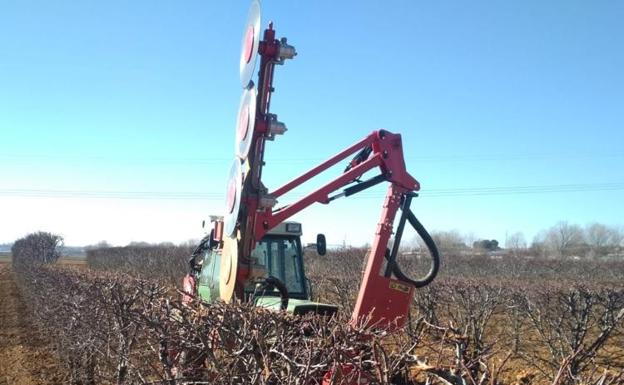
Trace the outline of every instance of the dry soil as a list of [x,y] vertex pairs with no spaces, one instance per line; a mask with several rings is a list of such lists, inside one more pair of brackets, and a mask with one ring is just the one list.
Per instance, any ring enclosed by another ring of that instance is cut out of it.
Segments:
[[0,385],[10,385],[59,384],[64,383],[64,378],[53,355],[53,351],[50,345],[40,334],[30,321],[27,310],[16,284],[16,277],[9,264],[0,263]]

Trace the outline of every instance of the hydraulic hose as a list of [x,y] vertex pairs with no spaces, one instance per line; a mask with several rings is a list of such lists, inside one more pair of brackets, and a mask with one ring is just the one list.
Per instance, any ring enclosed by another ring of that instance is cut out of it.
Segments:
[[[402,213],[397,230],[395,235],[395,239],[392,251],[387,250],[386,257],[388,264],[384,276],[389,277],[391,273],[398,279],[418,288],[425,286],[432,282],[438,272],[440,264],[440,257],[439,252],[435,243],[427,231],[410,209],[411,200],[416,194],[407,194],[403,196],[402,208]],[[396,260],[406,220],[409,222],[424,242],[431,256],[431,266],[429,271],[424,277],[414,280],[405,275],[400,268]]]
[[439,252],[435,243],[427,231],[412,212],[408,209],[406,213],[407,215],[407,219],[412,226],[424,242],[431,256],[431,266],[429,272],[424,277],[415,280],[408,277],[402,272],[398,264],[394,261],[392,270],[394,275],[400,280],[408,283],[417,288],[424,287],[433,281],[439,271],[440,261],[440,257]]

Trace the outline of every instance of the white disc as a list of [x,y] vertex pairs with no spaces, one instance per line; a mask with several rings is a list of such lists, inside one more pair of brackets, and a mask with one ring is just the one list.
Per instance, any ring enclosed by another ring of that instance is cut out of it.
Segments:
[[224,234],[227,236],[231,236],[235,233],[238,217],[240,205],[242,188],[242,179],[241,162],[239,158],[235,158],[230,169],[229,175],[226,187],[226,200],[224,218]]
[[258,50],[261,32],[260,29],[261,19],[260,4],[258,0],[252,0],[248,14],[248,18],[243,35],[240,59],[240,78],[242,87],[247,88],[253,76],[258,54]]
[[236,134],[235,151],[236,155],[244,161],[247,157],[251,145],[254,132],[256,116],[256,104],[257,92],[252,83],[251,88],[244,90],[240,100],[236,130]]

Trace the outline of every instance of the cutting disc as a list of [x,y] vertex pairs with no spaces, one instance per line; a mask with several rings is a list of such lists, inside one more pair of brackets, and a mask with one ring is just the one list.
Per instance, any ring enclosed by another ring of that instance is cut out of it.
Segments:
[[236,130],[236,134],[235,151],[236,155],[244,161],[247,157],[251,144],[255,126],[257,92],[252,82],[251,88],[244,90],[240,100]]
[[252,0],[252,2],[248,13],[248,17],[243,36],[240,60],[240,79],[243,88],[247,88],[253,75],[258,54],[258,50],[261,30],[260,29],[261,18],[260,9],[260,4],[258,0]]
[[227,236],[231,236],[235,233],[239,210],[240,206],[242,185],[242,178],[241,163],[240,159],[235,158],[230,169],[229,175],[226,188],[226,204],[224,216],[224,234]]
[[223,247],[221,255],[220,272],[219,293],[222,300],[226,302],[230,301],[233,295],[235,287],[238,261],[238,242],[236,238],[228,237],[224,237]]

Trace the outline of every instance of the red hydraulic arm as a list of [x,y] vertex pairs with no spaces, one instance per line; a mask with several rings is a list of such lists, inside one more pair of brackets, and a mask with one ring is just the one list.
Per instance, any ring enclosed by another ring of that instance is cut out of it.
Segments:
[[[388,329],[404,325],[415,285],[401,273],[393,260],[386,263],[394,265],[383,275],[381,271],[384,261],[388,256],[388,244],[393,232],[393,225],[397,211],[409,199],[408,194],[420,189],[419,183],[406,171],[400,135],[381,130],[372,133],[362,140],[269,194],[276,199],[359,151],[358,155],[342,175],[313,192],[293,203],[276,210],[268,208],[250,213],[254,218],[254,238],[257,243],[272,228],[314,203],[326,204],[339,197],[351,195],[384,181],[390,183],[367,263],[352,319],[353,323],[364,322]],[[366,172],[378,167],[381,172],[378,176],[345,189],[341,194],[329,195],[352,183]],[[437,271],[437,250],[435,250],[435,266],[425,284],[432,280]],[[408,206],[400,225],[404,225],[405,220],[413,221],[407,216],[411,213]],[[392,271],[402,279],[390,278]],[[399,239],[395,236],[395,247],[398,251]],[[368,155],[364,159],[360,154]]]
[[279,210],[274,211],[268,208],[257,215],[255,231],[255,238],[258,242],[266,233],[266,232],[293,215],[314,203],[329,203],[330,199],[329,194],[349,184],[368,171],[376,167],[381,169],[384,179],[394,184],[404,192],[420,190],[418,182],[406,172],[404,162],[400,135],[381,130],[374,132],[358,143],[352,146],[269,194],[275,198],[279,197],[357,152],[372,146],[372,153],[367,159],[356,165],[335,180],[295,202]]

